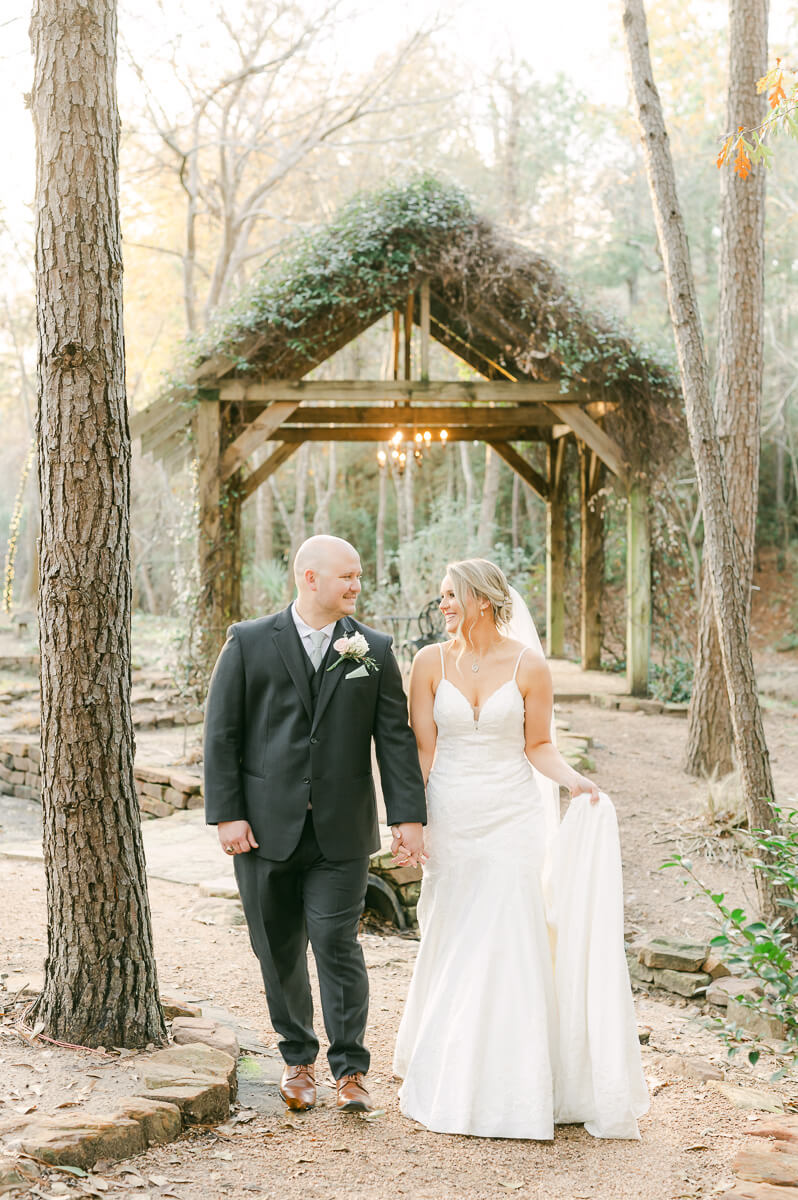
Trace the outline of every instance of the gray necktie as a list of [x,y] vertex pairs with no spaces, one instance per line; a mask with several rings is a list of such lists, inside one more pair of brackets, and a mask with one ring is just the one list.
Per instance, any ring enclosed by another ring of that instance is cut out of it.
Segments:
[[322,661],[322,648],[326,635],[323,630],[312,630],[309,635],[312,645],[310,656],[310,660],[315,670],[318,670]]

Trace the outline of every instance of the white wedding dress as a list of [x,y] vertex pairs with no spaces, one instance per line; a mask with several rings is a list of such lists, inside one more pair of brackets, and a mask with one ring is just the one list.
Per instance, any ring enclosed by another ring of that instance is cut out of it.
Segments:
[[400,1094],[401,1111],[433,1131],[503,1138],[552,1139],[555,1123],[582,1123],[596,1137],[638,1138],[637,1118],[649,1108],[624,951],[620,853],[614,807],[605,795],[592,807],[587,796],[576,797],[559,829],[551,831],[550,802],[524,754],[524,705],[515,674],[485,701],[477,718],[465,696],[446,677],[441,649],[442,677],[435,694],[436,752],[428,783],[427,854],[418,909],[421,943],[397,1041],[393,1070],[403,1081]]

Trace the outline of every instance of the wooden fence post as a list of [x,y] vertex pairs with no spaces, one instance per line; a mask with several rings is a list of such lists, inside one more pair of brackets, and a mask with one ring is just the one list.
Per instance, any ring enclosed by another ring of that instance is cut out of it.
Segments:
[[603,480],[604,468],[599,457],[581,441],[578,442],[580,479],[581,551],[581,664],[583,671],[600,669],[602,634],[601,611],[604,565],[604,500],[599,494]]
[[560,438],[548,445],[547,454],[548,476],[546,560],[547,589],[546,594],[546,652],[548,657],[561,657],[564,651],[566,530],[565,523],[565,438]]
[[630,480],[627,496],[627,620],[626,644],[627,683],[630,694],[636,696],[647,696],[651,629],[651,561],[648,483],[643,476],[639,475]]

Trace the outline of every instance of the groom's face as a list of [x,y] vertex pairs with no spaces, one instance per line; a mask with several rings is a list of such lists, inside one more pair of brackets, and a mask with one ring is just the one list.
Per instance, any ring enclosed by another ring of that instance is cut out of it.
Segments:
[[315,581],[316,601],[320,608],[330,614],[330,619],[335,619],[354,614],[361,589],[362,568],[359,557],[355,551],[341,548],[331,555],[329,561],[323,564],[316,573]]

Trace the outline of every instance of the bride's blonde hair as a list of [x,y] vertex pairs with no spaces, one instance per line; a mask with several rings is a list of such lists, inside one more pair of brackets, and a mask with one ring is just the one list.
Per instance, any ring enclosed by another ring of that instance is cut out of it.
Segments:
[[463,615],[454,634],[454,640],[461,654],[471,642],[470,635],[473,624],[466,629],[465,622],[465,610],[467,597],[469,593],[479,601],[487,601],[490,607],[493,620],[499,630],[505,629],[511,621],[513,603],[508,582],[502,570],[492,562],[482,558],[472,558],[448,564],[446,573],[451,581],[454,594]]

